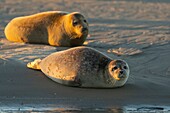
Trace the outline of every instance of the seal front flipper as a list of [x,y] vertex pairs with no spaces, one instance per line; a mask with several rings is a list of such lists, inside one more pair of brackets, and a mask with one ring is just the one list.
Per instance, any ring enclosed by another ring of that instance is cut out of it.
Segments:
[[41,70],[39,64],[40,66],[41,59],[35,59],[33,62],[29,62],[27,65],[27,67],[32,69]]

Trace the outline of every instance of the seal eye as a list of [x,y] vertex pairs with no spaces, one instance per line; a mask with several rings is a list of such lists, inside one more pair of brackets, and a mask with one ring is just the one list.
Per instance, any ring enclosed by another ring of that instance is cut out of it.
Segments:
[[88,21],[84,20],[85,23],[88,23],[86,22]]
[[117,69],[117,66],[116,66],[112,68],[112,72],[113,71]]
[[75,26],[79,23],[78,22],[74,20],[73,22],[73,26]]
[[125,66],[122,68],[126,69],[129,67]]

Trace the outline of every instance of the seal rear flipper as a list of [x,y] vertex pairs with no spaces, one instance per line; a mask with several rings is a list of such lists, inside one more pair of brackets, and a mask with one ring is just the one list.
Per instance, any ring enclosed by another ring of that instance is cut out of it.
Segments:
[[27,67],[33,69],[40,70],[40,65],[41,59],[36,59],[32,62],[29,62],[27,65]]

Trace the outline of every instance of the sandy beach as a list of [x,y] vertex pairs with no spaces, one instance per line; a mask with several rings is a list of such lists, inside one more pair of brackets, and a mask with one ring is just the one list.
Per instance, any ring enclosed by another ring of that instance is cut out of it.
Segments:
[[[25,111],[32,110],[39,111],[43,110],[70,111],[97,111],[102,112],[102,110],[110,112],[126,112],[151,111],[170,112],[170,11],[170,0],[86,0],[75,1],[65,0],[48,0],[44,1],[40,0],[0,0],[0,79],[0,111],[21,110]],[[70,12],[77,11],[85,15],[89,23],[90,32],[84,46],[92,47],[100,51],[114,59],[122,59],[128,62],[131,72],[127,83],[122,88],[110,89],[93,89],[69,87],[58,84],[48,78],[40,71],[31,70],[26,67],[27,63],[37,58],[42,58],[54,52],[68,49],[68,47],[54,47],[46,45],[17,43],[10,42],[5,38],[4,29],[8,22],[15,17],[33,14],[44,11],[51,11],[54,10],[58,10]]]

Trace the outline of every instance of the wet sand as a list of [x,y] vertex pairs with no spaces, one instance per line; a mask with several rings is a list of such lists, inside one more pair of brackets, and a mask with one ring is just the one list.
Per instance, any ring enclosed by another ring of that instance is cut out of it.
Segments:
[[[56,108],[82,109],[86,108],[90,109],[101,108],[101,109],[123,108],[127,106],[127,110],[144,110],[148,109],[151,110],[170,111],[165,108],[170,106],[170,65],[169,61],[170,57],[170,3],[168,0],[164,0],[156,2],[153,0],[149,1],[143,0],[143,2],[140,0],[121,0],[111,1],[97,0],[87,1],[51,0],[46,1],[36,0],[31,0],[27,1],[17,0],[13,1],[9,0],[2,0],[0,3],[0,14],[1,12],[0,21],[0,101],[1,111],[5,107],[17,106],[16,108],[30,107],[35,108],[41,106]],[[48,11],[50,10],[61,10],[70,12],[74,11],[78,11],[84,14],[88,19],[90,27],[90,32],[86,42],[83,44],[86,46],[93,47],[106,54],[114,59],[123,59],[129,63],[131,71],[130,77],[124,87],[113,89],[93,89],[69,87],[58,84],[47,78],[44,74],[39,71],[35,71],[27,68],[26,63],[35,59],[36,58],[42,58],[54,52],[67,49],[67,47],[52,47],[47,45],[29,44],[13,43],[6,40],[3,31],[7,23],[13,18],[19,16],[32,14],[43,11]]]

